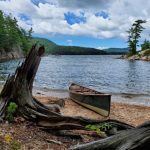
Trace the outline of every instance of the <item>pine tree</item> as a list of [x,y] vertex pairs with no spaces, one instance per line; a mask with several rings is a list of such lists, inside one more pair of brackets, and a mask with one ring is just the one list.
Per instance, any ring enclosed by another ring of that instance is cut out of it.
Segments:
[[12,17],[12,15],[11,14],[6,16],[5,16],[1,10],[0,11],[0,50],[10,51],[15,47],[16,47],[20,46],[26,55],[27,51],[31,45],[29,44],[31,43],[30,41],[32,36],[32,32],[33,32],[32,28],[28,31],[26,31],[18,26],[17,21],[17,19]]
[[143,50],[150,49],[150,41],[149,41],[145,39],[143,43],[144,44],[141,44],[142,51]]
[[142,24],[147,22],[144,20],[136,20],[133,24],[131,28],[127,31],[128,35],[128,44],[130,52],[131,55],[136,54],[137,47],[138,45],[139,39],[141,36],[141,32],[143,31],[144,27],[143,28]]
[[3,14],[3,13],[0,9],[0,50],[4,48],[4,45],[6,44],[6,40],[5,42],[6,39],[6,35],[5,26],[5,20]]

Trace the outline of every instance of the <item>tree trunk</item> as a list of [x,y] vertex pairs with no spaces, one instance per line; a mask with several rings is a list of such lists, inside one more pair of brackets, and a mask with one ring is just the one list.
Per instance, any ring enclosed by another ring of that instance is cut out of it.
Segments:
[[[149,131],[149,124],[144,125],[134,129],[134,127],[125,123],[115,120],[107,119],[109,120],[94,120],[80,117],[76,117],[62,116],[60,112],[60,108],[58,105],[54,104],[47,106],[41,103],[32,96],[32,90],[34,78],[36,74],[38,67],[40,63],[41,57],[44,53],[44,47],[42,46],[38,48],[35,44],[31,49],[30,52],[23,63],[17,68],[15,74],[11,76],[9,76],[0,95],[0,120],[4,120],[7,112],[7,107],[10,102],[15,102],[18,106],[17,110],[17,114],[29,120],[36,122],[37,125],[44,129],[66,130],[75,129],[82,129],[86,130],[85,126],[89,124],[97,124],[105,122],[109,123],[121,133],[114,136],[108,138],[101,141],[93,142],[96,144],[90,143],[89,146],[103,145],[104,149],[108,149],[108,147],[114,147],[114,148],[118,145],[123,146],[119,143],[124,143],[128,147],[134,146],[130,143],[140,141],[138,147],[148,142],[150,136]],[[85,145],[79,147],[75,149],[83,149],[83,147],[88,147]],[[134,135],[138,135],[136,137],[134,140]],[[121,131],[126,130],[128,131]],[[127,132],[127,137],[126,135]],[[131,137],[131,142],[130,140]]]

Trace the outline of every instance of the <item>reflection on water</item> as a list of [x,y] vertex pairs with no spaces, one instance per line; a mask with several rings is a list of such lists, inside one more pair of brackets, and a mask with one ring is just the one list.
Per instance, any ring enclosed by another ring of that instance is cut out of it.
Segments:
[[[143,94],[150,95],[150,62],[138,61],[132,61],[117,59],[114,58],[117,56],[61,56],[59,57],[51,55],[46,57],[43,57],[38,70],[35,80],[34,85],[37,87],[46,87],[52,89],[68,89],[69,84],[72,82],[76,82],[83,85],[88,86],[103,92],[113,93],[118,94],[118,93],[131,94]],[[20,60],[14,61],[16,60],[10,60],[12,61],[0,63],[0,81],[4,78],[9,74],[13,74],[18,63]]]
[[127,76],[127,81],[126,82],[128,83],[125,84],[126,88],[131,90],[135,88],[133,87],[137,87],[136,86],[137,81],[138,83],[139,77],[136,66],[138,66],[137,61],[128,61],[128,65]]

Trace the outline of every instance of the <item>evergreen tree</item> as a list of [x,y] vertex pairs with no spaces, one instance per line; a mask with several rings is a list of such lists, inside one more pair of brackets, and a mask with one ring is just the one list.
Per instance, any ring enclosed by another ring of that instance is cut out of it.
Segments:
[[7,51],[11,51],[14,47],[16,47],[20,46],[24,52],[25,53],[27,53],[28,50],[31,42],[30,42],[32,35],[33,31],[32,28],[28,31],[26,31],[18,26],[16,18],[13,18],[11,14],[6,16],[5,16],[1,10],[0,11],[0,51],[3,50]]
[[15,45],[20,44],[21,41],[19,32],[19,28],[17,24],[17,21],[14,17],[13,20],[11,16],[7,16],[5,22],[6,27],[7,31],[6,29],[7,33],[7,40],[6,38],[7,42],[5,45],[5,49],[8,51],[10,51]]
[[141,46],[142,50],[150,49],[150,41],[149,41],[145,39],[143,44]]
[[3,49],[6,41],[5,42],[6,38],[5,25],[5,20],[3,14],[3,13],[0,9],[0,50]]
[[141,32],[143,31],[144,27],[143,28],[142,24],[147,22],[144,20],[136,20],[133,24],[131,28],[127,31],[128,35],[128,42],[129,46],[130,54],[136,54],[136,50],[138,45],[139,39],[141,36]]
[[28,32],[28,36],[30,40],[32,37],[33,29],[32,26]]

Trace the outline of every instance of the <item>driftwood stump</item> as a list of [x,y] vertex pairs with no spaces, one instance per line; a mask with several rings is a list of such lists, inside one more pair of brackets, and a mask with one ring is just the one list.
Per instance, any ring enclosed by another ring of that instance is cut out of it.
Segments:
[[119,149],[117,150],[134,149],[147,150],[150,146],[150,122],[136,128],[132,126],[122,122],[115,120],[93,120],[85,118],[79,117],[73,117],[65,116],[61,115],[60,110],[58,105],[52,104],[48,107],[40,102],[32,96],[33,83],[38,67],[40,63],[41,57],[44,53],[44,47],[42,46],[38,48],[35,44],[31,49],[28,55],[21,65],[17,67],[15,74],[11,76],[9,76],[6,82],[0,95],[0,120],[5,120],[7,107],[10,102],[14,102],[18,105],[17,112],[18,115],[23,117],[34,122],[39,126],[44,129],[67,130],[75,129],[79,129],[86,130],[85,126],[89,124],[97,124],[105,122],[109,123],[118,130],[117,134],[99,141],[97,141],[83,145],[79,145],[71,149],[94,149],[92,150],[101,149]]

